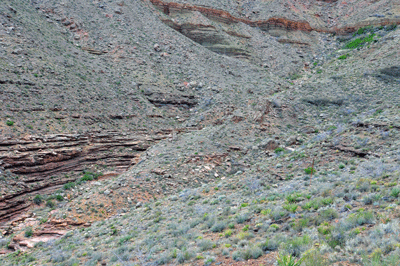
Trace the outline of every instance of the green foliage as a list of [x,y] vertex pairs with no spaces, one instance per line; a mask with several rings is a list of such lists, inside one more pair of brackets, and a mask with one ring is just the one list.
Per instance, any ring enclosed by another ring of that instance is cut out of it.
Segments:
[[330,234],[333,228],[328,222],[325,222],[321,224],[318,228],[318,232],[323,235],[327,235]]
[[299,259],[297,262],[294,256],[288,255],[286,256],[278,254],[277,258],[277,262],[278,266],[300,266],[303,260],[304,259]]
[[31,237],[33,235],[33,231],[31,227],[28,227],[25,231],[25,237]]
[[302,218],[304,219],[300,219],[296,221],[291,224],[292,228],[297,231],[302,231],[302,229],[308,227],[310,223],[310,219],[306,218]]
[[349,223],[351,227],[360,226],[360,225],[369,224],[373,222],[374,218],[372,211],[366,211],[362,210],[356,213],[350,214],[347,220]]
[[242,258],[246,260],[251,259],[256,259],[263,255],[262,249],[256,246],[252,246],[254,247],[249,247],[245,249],[242,253]]
[[285,149],[281,147],[276,148],[274,151],[277,155],[278,154],[285,151]]
[[286,197],[286,201],[289,203],[293,203],[297,201],[298,198],[302,196],[302,194],[298,193],[294,193],[292,194],[291,194]]
[[350,55],[348,54],[344,54],[346,55],[342,55],[338,57],[339,60],[343,60],[347,59]]
[[298,205],[296,204],[286,204],[288,205],[284,205],[283,208],[288,211],[294,213],[295,213],[298,207]]
[[316,170],[311,167],[309,167],[305,169],[304,170],[306,174],[311,174],[316,172]]
[[64,184],[63,188],[66,190],[68,190],[76,186],[77,184],[74,182],[71,182]]
[[14,125],[14,121],[8,120],[7,122],[6,120],[6,125],[9,126],[13,126]]
[[327,206],[333,203],[333,198],[317,198],[315,199],[310,201],[302,205],[302,208],[308,210],[312,209],[316,210],[320,208],[320,207]]
[[308,235],[304,235],[301,237],[297,237],[290,239],[287,240],[282,246],[285,251],[286,252],[291,255],[297,257],[299,257],[300,256],[302,252],[304,252],[311,243],[311,239]]
[[397,197],[399,196],[400,192],[400,188],[395,187],[395,189],[394,187],[391,191],[391,196],[398,198]]
[[311,249],[306,252],[303,257],[302,266],[324,266],[329,265],[329,263],[322,255],[319,250],[315,249]]
[[226,227],[226,223],[224,222],[219,222],[213,225],[215,226],[212,226],[211,231],[214,232],[222,232]]
[[46,201],[46,205],[47,207],[54,208],[55,207],[55,203],[50,199]]
[[42,203],[43,197],[40,195],[36,195],[33,200],[34,203],[38,205],[40,205]]
[[63,196],[60,195],[56,195],[56,199],[59,201],[63,201],[64,200]]
[[269,215],[267,214],[271,213],[271,209],[264,209],[266,210],[261,210],[261,214],[264,215]]
[[230,237],[232,235],[233,231],[230,229],[229,229],[225,231],[224,234],[225,237]]
[[101,173],[94,173],[87,171],[86,172],[85,170],[84,175],[81,179],[81,182],[87,181],[91,181],[97,179],[99,178],[97,177],[104,175]]
[[369,43],[373,41],[373,40],[376,35],[377,34],[372,34],[368,36],[363,38],[358,38],[348,43],[345,47],[347,49],[354,49],[359,47],[365,44],[365,43]]
[[359,28],[353,35],[353,36],[360,35],[365,34],[363,33],[373,32],[373,28],[374,30],[373,26],[365,26],[367,27]]

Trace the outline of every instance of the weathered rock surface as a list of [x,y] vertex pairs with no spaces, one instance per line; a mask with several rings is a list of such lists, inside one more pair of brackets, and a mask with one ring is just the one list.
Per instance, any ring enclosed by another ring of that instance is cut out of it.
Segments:
[[[156,142],[170,136],[172,130],[135,134],[115,132],[95,132],[84,134],[59,134],[43,136],[27,136],[20,139],[4,137],[0,139],[0,166],[3,172],[8,172],[20,178],[8,183],[1,190],[3,196],[0,197],[0,222],[5,221],[23,212],[30,207],[32,201],[28,199],[33,195],[52,192],[69,182],[75,181],[77,177],[69,174],[73,172],[79,172],[95,164],[105,169],[110,169],[115,173],[122,173],[132,166],[139,162],[141,153]],[[14,192],[6,189],[12,187],[18,187]],[[182,129],[175,132],[185,131]]]

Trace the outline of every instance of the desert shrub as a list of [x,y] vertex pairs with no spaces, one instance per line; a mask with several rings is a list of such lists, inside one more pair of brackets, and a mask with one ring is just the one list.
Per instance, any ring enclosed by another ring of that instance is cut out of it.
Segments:
[[336,209],[330,208],[326,208],[328,209],[324,209],[320,211],[319,212],[317,217],[321,222],[323,221],[327,221],[332,220],[339,217],[337,210],[336,212]]
[[333,198],[329,197],[330,198],[317,198],[309,201],[302,205],[302,208],[308,210],[312,209],[316,210],[320,208],[320,207],[327,206],[333,203]]
[[51,200],[50,199],[46,201],[46,206],[52,208],[55,206],[55,203]]
[[400,188],[396,187],[391,190],[391,194],[390,195],[397,198],[399,196],[400,192]]
[[71,254],[66,253],[62,252],[53,252],[51,255],[51,262],[58,263],[63,262],[67,260],[71,257]]
[[242,260],[256,259],[262,256],[263,252],[261,248],[257,246],[251,246],[253,247],[248,247],[243,250],[241,250],[237,251],[232,254],[232,258],[237,261],[237,260],[244,259]]
[[66,190],[68,190],[76,186],[75,182],[70,182],[65,184],[64,184],[63,188]]
[[298,220],[294,222],[293,221],[291,225],[293,229],[300,232],[301,231],[305,228],[309,226],[310,222],[310,219],[308,218],[303,218]]
[[303,257],[302,264],[302,266],[324,266],[329,265],[328,261],[322,255],[319,250],[315,249],[310,249],[312,250],[307,251]]
[[0,247],[8,245],[9,241],[8,239],[1,238],[0,241]]
[[302,197],[302,194],[298,193],[294,193],[292,194],[288,194],[290,195],[286,196],[286,201],[289,203],[294,203],[296,202],[298,198]]
[[199,247],[201,251],[205,251],[213,248],[214,243],[211,240],[207,239],[201,239],[198,243],[198,247]]
[[167,252],[162,253],[158,259],[156,261],[157,265],[162,265],[170,263],[172,259],[171,254],[171,253],[167,251]]
[[343,247],[346,241],[346,235],[348,234],[347,230],[347,224],[345,223],[341,223],[334,228],[333,228],[331,233],[328,235],[326,239],[329,246],[333,248],[334,248],[337,246]]
[[277,265],[280,266],[300,266],[302,262],[302,259],[300,259],[296,261],[296,258],[291,255],[284,255],[278,254],[277,259]]
[[226,223],[224,222],[217,222],[216,225],[215,223],[211,229],[212,232],[222,232],[226,227]]
[[238,233],[236,237],[241,240],[245,240],[245,239],[247,240],[252,238],[255,236],[251,233],[247,232],[241,232],[239,233]]
[[93,173],[88,171],[84,171],[84,175],[81,179],[82,182],[86,181],[90,181],[94,180],[103,175],[102,173]]
[[316,170],[314,168],[310,167],[306,168],[304,170],[306,174],[310,174],[315,173]]
[[350,214],[348,218],[346,220],[348,223],[349,228],[353,228],[354,227],[372,223],[374,220],[374,216],[372,212],[370,211],[365,211],[361,210],[356,213]]
[[225,237],[230,237],[232,234],[233,233],[231,229],[229,229],[224,232]]
[[290,239],[289,239],[284,243],[282,245],[283,250],[287,253],[293,256],[298,257],[302,254],[301,253],[307,250],[311,243],[311,239],[308,235],[304,235],[301,237],[297,237]]
[[63,196],[60,195],[56,195],[56,199],[59,201],[63,201],[64,200]]
[[273,220],[277,221],[286,216],[287,214],[288,216],[288,212],[281,207],[277,207],[277,208],[273,210],[270,214],[272,219],[275,219]]
[[195,254],[191,251],[186,249],[185,247],[183,250],[178,252],[177,256],[176,256],[178,263],[184,263],[184,262],[189,260],[194,257]]
[[25,231],[25,237],[31,237],[33,235],[33,231],[32,227],[28,227]]
[[33,200],[34,203],[38,205],[40,205],[42,202],[43,201],[43,197],[40,195],[36,195]]
[[260,248],[264,251],[272,251],[277,250],[280,244],[282,242],[277,239],[279,238],[269,238],[271,239],[267,239],[264,243],[260,244]]
[[242,213],[236,216],[236,222],[239,224],[241,224],[249,220],[250,216],[249,218],[249,213]]
[[298,207],[298,205],[296,204],[287,204],[283,206],[284,209],[292,213],[295,213]]

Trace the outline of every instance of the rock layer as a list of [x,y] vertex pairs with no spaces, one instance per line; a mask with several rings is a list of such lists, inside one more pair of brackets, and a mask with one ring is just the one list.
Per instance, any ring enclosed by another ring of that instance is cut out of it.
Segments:
[[[140,154],[144,151],[153,143],[170,136],[173,130],[164,130],[157,132],[138,132],[134,133],[108,132],[94,132],[83,134],[58,134],[43,136],[28,136],[19,139],[13,138],[0,138],[0,166],[3,171],[15,176],[14,181],[6,184],[11,187],[19,187],[14,191],[2,191],[3,195],[0,199],[0,222],[6,221],[25,211],[31,204],[30,196],[38,194],[49,193],[56,190],[66,183],[74,181],[78,178],[74,174],[70,175],[70,172],[80,172],[94,164],[114,173],[121,173],[125,171],[131,166],[137,164],[140,159]],[[181,129],[176,131],[185,131]]]

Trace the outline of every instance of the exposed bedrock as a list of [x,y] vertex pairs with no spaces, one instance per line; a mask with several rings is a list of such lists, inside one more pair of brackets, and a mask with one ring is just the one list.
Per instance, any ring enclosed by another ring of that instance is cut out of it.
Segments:
[[[70,172],[79,172],[94,165],[104,168],[105,173],[121,173],[140,161],[140,154],[148,149],[153,143],[170,136],[173,130],[161,130],[157,132],[122,133],[118,132],[92,132],[84,134],[58,134],[42,136],[28,136],[21,138],[0,138],[0,165],[1,173],[16,176],[7,184],[14,189],[7,191],[3,191],[3,196],[0,197],[0,223],[8,220],[27,210],[31,204],[31,197],[37,194],[48,194],[60,188],[63,184],[74,181],[79,177]],[[191,105],[190,98],[186,104]],[[180,129],[174,131],[183,131],[186,129]]]

